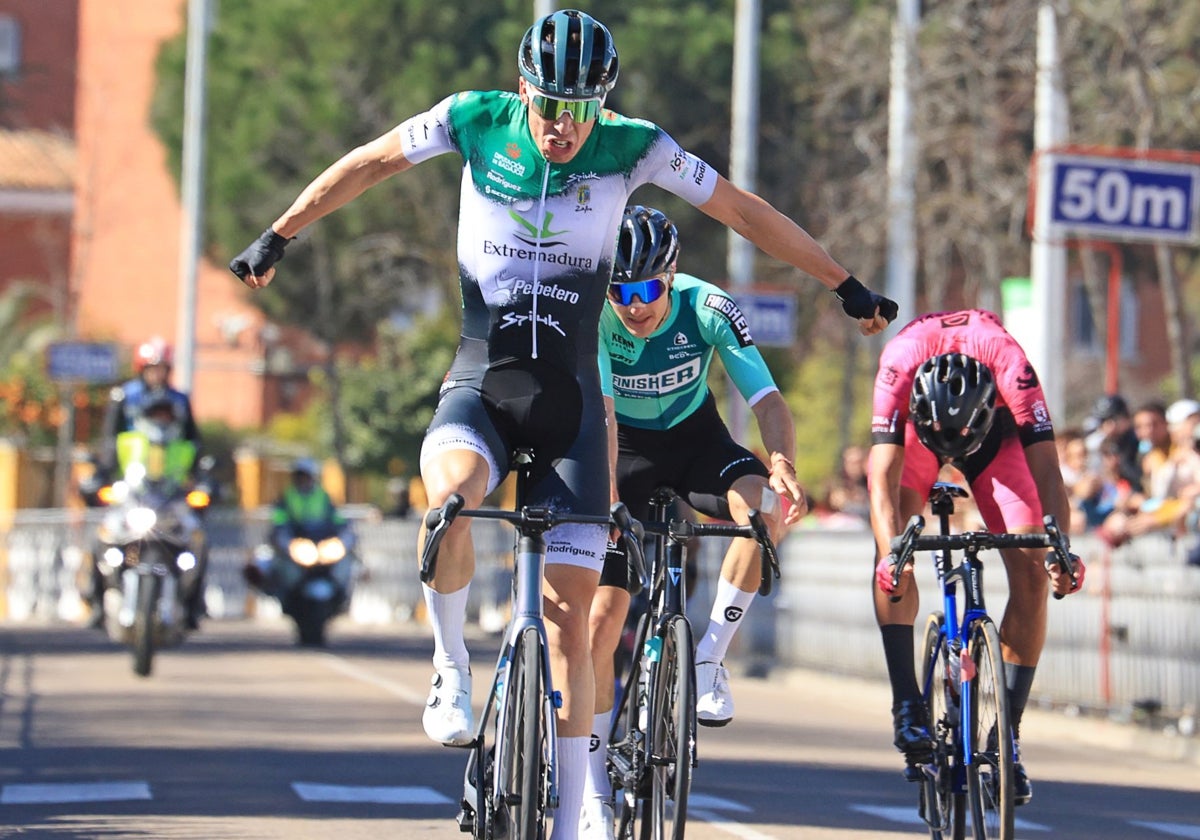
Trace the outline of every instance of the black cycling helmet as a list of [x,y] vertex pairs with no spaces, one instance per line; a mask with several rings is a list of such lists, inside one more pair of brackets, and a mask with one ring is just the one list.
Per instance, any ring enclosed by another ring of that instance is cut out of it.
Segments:
[[910,411],[918,439],[935,454],[950,459],[963,458],[978,449],[991,427],[995,413],[996,389],[994,377],[985,364],[962,353],[947,353],[927,359],[917,371],[910,397]]
[[674,263],[679,253],[679,241],[676,226],[661,211],[640,205],[626,207],[620,224],[612,283],[636,282],[665,273]]
[[606,27],[584,12],[567,9],[540,17],[525,34],[520,45],[518,63],[521,75],[530,84],[549,95],[567,99],[593,99],[603,97],[616,83],[618,72],[618,58],[611,35]]

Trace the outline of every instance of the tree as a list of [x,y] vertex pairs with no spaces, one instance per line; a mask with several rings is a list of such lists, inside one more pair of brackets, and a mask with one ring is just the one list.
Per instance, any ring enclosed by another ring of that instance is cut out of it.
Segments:
[[45,348],[61,334],[61,328],[50,315],[31,315],[36,303],[42,295],[38,287],[32,283],[17,281],[0,292],[0,435],[17,437],[31,444],[43,445],[54,442],[54,431],[63,420],[63,410],[53,383],[46,376],[42,360]]

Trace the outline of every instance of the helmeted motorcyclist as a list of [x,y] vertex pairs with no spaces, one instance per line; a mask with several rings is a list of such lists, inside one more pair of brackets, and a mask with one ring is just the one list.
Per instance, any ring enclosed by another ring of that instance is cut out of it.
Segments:
[[[180,401],[170,388],[159,387],[138,395],[137,412],[129,418],[129,428],[117,431],[111,442],[111,465],[103,465],[100,470],[105,477],[126,476],[130,465],[139,464],[145,469],[145,480],[170,483],[180,488],[191,487],[198,462],[196,440],[187,438],[188,426],[194,426],[186,399]],[[204,581],[207,564],[206,545],[192,546],[196,557],[194,572],[181,581],[181,598],[186,608],[185,621],[190,629],[195,629],[205,613],[204,600]],[[98,562],[94,562],[92,573],[92,622],[94,626],[102,626],[104,615],[103,603],[104,577]],[[94,551],[94,558],[98,558],[100,552]]]
[[[312,458],[299,458],[291,466],[291,482],[272,508],[269,541],[276,553],[276,557],[287,557],[290,543],[295,538],[305,538],[317,543],[330,538],[340,538],[348,553],[354,547],[355,537],[349,522],[339,511],[328,493],[319,483],[319,467]],[[275,594],[280,582],[275,561],[264,562],[253,560],[243,569],[247,581],[268,594]]]

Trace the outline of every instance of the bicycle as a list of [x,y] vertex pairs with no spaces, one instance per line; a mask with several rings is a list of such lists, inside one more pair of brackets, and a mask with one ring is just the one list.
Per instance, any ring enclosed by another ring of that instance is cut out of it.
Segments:
[[[1066,539],[1052,515],[1044,516],[1045,533],[1014,534],[979,531],[951,534],[949,521],[956,498],[967,498],[967,492],[959,486],[939,481],[930,492],[931,510],[939,519],[940,534],[920,536],[926,522],[921,515],[911,517],[903,534],[892,540],[891,551],[897,558],[891,581],[897,586],[901,573],[916,551],[935,551],[935,570],[943,591],[943,609],[928,615],[920,656],[923,694],[934,744],[932,760],[916,765],[921,783],[918,808],[933,840],[962,840],[966,835],[968,811],[975,840],[1012,840],[1014,833],[1013,769],[1015,752],[998,630],[986,610],[983,593],[981,550],[1010,548],[1045,548],[1053,550],[1055,560],[1074,581],[1075,569]],[[961,584],[965,600],[959,612],[958,589]],[[963,553],[960,562],[953,562],[954,551]]]
[[[562,694],[553,688],[543,612],[543,577],[546,555],[545,533],[557,525],[570,523],[608,525],[614,523],[630,543],[642,539],[623,505],[615,504],[609,516],[561,513],[545,507],[524,505],[525,488],[534,459],[532,451],[523,449],[513,454],[517,475],[517,502],[514,510],[464,509],[464,499],[456,494],[426,516],[427,534],[421,560],[421,580],[427,583],[435,576],[437,551],[446,530],[458,516],[504,520],[516,526],[511,617],[497,661],[492,685],[473,740],[461,748],[471,750],[464,776],[464,790],[456,820],[461,831],[472,833],[477,840],[541,840],[548,835],[547,819],[558,806],[555,710],[562,707]],[[494,731],[489,742],[488,730],[494,712]]]
[[[695,661],[691,627],[685,612],[684,545],[693,536],[751,537],[761,545],[763,570],[759,594],[770,594],[773,579],[780,577],[778,557],[764,521],[756,510],[750,511],[750,525],[697,524],[684,520],[667,521],[667,513],[676,495],[668,488],[659,488],[650,499],[651,520],[642,524],[646,534],[653,534],[656,549],[648,572],[649,606],[638,622],[633,652],[609,734],[607,758],[614,795],[617,840],[630,840],[637,835],[642,840],[679,840],[683,838],[692,771],[697,765]],[[638,567],[638,575],[646,582],[646,568]]]

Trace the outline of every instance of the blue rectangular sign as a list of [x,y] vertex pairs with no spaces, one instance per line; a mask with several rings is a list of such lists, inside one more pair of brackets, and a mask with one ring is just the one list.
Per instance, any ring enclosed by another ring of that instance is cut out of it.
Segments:
[[736,292],[736,301],[745,316],[755,344],[763,346],[789,347],[793,345],[796,329],[796,299],[794,293],[780,292]]
[[1130,159],[1080,155],[1051,155],[1049,234],[1053,236],[1086,236],[1102,239],[1187,243],[1200,241],[1200,166],[1144,159]]
[[79,382],[93,384],[115,383],[119,375],[119,365],[117,345],[109,343],[81,342],[58,342],[48,346],[46,353],[46,364],[47,374],[53,381]]

